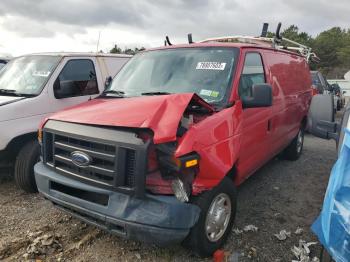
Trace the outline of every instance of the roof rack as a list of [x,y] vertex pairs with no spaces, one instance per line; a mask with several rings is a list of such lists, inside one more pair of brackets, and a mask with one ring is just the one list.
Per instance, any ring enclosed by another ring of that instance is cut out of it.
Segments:
[[[309,64],[310,60],[311,62],[315,62],[317,63],[321,61],[317,56],[312,50],[311,48],[292,40],[282,37],[280,34],[281,23],[278,24],[275,37],[271,38],[266,37],[267,34],[268,24],[264,23],[262,32],[261,36],[256,37],[248,36],[238,36],[240,35],[232,36],[226,36],[222,37],[210,38],[200,41],[200,43],[211,42],[213,41],[218,42],[237,42],[264,45],[277,49],[286,50],[292,51],[298,53],[304,57]],[[293,45],[291,46],[285,44],[287,44]]]

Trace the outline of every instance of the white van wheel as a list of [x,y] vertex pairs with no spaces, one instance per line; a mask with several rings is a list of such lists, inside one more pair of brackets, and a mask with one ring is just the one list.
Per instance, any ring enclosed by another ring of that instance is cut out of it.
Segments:
[[34,165],[39,161],[40,157],[40,144],[36,141],[29,141],[21,148],[16,158],[14,176],[16,184],[18,187],[27,192],[32,193],[37,192],[37,188],[34,176]]

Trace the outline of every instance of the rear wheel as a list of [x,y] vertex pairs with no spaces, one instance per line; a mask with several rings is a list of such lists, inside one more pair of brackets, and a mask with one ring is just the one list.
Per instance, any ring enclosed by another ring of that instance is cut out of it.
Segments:
[[184,242],[184,245],[188,247],[197,254],[202,257],[207,257],[211,255],[224,244],[232,228],[236,211],[236,189],[232,181],[225,177],[220,184],[211,190],[204,193],[197,197],[194,197],[192,202],[201,208],[200,216],[195,226],[191,229],[190,233]]
[[291,160],[293,161],[297,160],[300,156],[302,152],[304,140],[304,128],[301,127],[298,133],[295,138],[294,138],[290,144],[284,151],[284,156],[287,160]]
[[15,164],[15,168],[14,173],[15,181],[18,187],[27,192],[32,193],[37,192],[37,188],[34,176],[34,166],[40,159],[40,144],[36,141],[29,141],[21,148],[16,158]]

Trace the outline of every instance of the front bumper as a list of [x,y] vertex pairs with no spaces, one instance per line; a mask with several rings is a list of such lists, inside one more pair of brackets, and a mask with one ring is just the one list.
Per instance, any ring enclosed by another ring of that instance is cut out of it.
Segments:
[[[82,220],[87,223],[97,226],[105,230],[123,237],[163,246],[181,242],[188,234],[190,230],[198,220],[200,209],[196,205],[179,202],[174,196],[158,196],[147,194],[142,199],[121,193],[86,184],[59,174],[46,167],[42,162],[35,165],[35,178],[39,192],[61,209]],[[69,189],[75,192],[81,192],[86,195],[92,195],[96,194],[106,196],[107,200],[106,204],[96,203],[96,202],[80,198],[77,194],[73,195],[69,194]],[[57,188],[65,188],[65,190],[57,190]],[[51,185],[60,185],[54,187]]]

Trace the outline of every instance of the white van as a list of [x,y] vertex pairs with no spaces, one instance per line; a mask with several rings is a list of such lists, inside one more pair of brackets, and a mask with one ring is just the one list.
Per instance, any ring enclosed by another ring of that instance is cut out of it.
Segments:
[[40,122],[49,115],[55,112],[91,99],[99,95],[104,89],[107,82],[116,75],[125,63],[132,57],[128,55],[103,54],[97,53],[44,53],[21,56],[10,61],[0,72],[0,160],[5,162],[15,159],[14,173],[16,182],[19,187],[28,192],[35,192],[36,188],[33,171],[33,166],[40,158],[40,147],[37,141],[37,132]]

